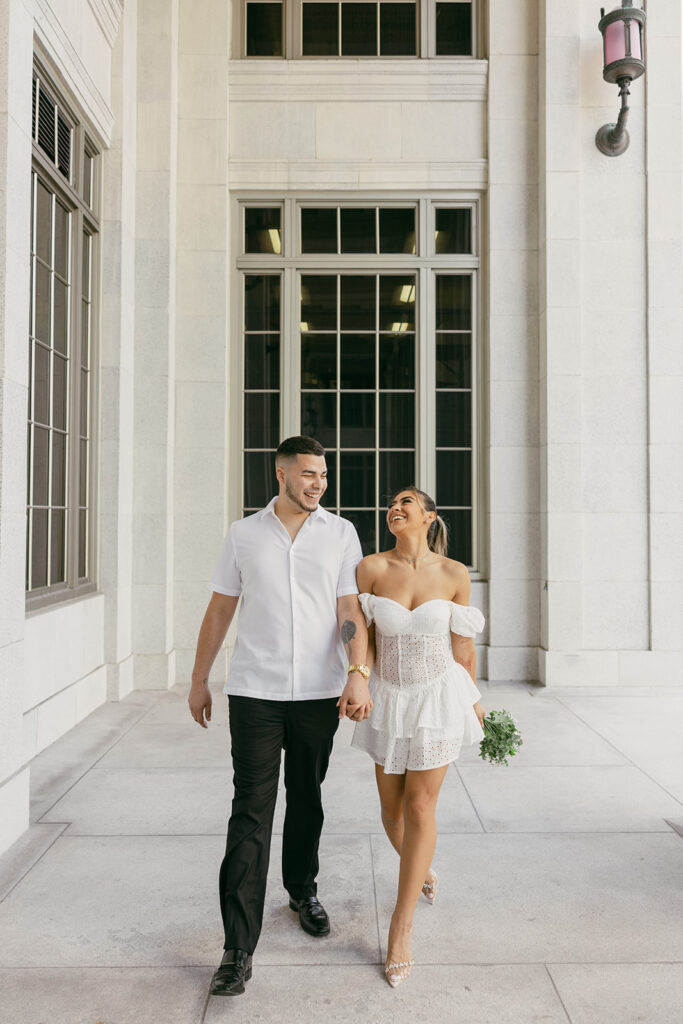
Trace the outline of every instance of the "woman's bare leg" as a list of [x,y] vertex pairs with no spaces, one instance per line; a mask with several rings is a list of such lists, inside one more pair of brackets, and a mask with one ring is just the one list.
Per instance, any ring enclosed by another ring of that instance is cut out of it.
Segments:
[[433,769],[406,772],[403,796],[403,821],[400,851],[400,863],[398,893],[388,938],[388,962],[400,962],[410,960],[410,937],[415,906],[431,864],[436,844],[436,828],[435,811],[439,792],[447,771],[447,766]]
[[[382,765],[375,764],[377,786],[380,798],[382,823],[387,836],[397,853],[401,854],[404,829],[403,799],[405,787],[406,775],[385,775]],[[424,882],[432,884],[434,877],[430,867],[425,876]]]

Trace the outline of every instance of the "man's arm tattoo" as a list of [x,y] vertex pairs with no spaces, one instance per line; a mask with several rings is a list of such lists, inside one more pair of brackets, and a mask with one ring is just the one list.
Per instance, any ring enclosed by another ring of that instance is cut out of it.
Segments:
[[351,661],[351,642],[356,634],[356,624],[351,620],[345,620],[341,627],[341,636],[342,642],[345,648],[348,660]]

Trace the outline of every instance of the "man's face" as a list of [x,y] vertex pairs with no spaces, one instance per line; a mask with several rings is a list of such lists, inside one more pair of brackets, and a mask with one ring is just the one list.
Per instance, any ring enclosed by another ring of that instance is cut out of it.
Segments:
[[318,506],[319,502],[327,487],[327,468],[324,456],[298,454],[296,458],[284,463],[277,468],[277,476],[280,483],[280,488],[291,502],[303,511],[312,513]]

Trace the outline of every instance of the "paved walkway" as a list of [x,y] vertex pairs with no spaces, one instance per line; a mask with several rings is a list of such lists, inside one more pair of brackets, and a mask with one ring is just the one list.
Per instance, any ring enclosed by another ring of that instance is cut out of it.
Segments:
[[183,692],[133,694],[121,704],[106,705],[36,759],[33,766],[33,827],[0,862],[0,1024],[272,1024],[363,1022],[367,1024],[568,1024],[681,1024],[683,1006],[683,690],[552,690],[519,684],[482,686],[486,707],[506,707],[517,716],[527,744],[508,769],[485,764],[470,750],[447,775],[439,808],[438,899],[433,909],[421,900],[415,920],[413,975],[395,992],[383,980],[380,966],[396,884],[397,860],[381,831],[370,761],[349,747],[351,728],[346,722],[338,736],[325,792],[327,816],[321,851],[320,893],[334,924],[331,937],[316,941],[303,933],[286,903],[279,876],[279,803],[263,934],[245,996],[233,999],[208,998],[208,980],[220,957],[221,930],[215,891],[231,792],[225,699],[217,698],[214,724],[204,733],[190,721]]

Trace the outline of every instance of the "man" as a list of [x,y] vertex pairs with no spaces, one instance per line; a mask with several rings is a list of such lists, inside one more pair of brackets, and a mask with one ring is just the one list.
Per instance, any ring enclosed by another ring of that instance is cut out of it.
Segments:
[[[261,931],[272,828],[282,749],[285,753],[286,810],[283,833],[282,872],[290,908],[297,911],[302,928],[314,937],[330,934],[329,918],[317,897],[318,848],[323,821],[321,790],[339,720],[346,714],[358,721],[369,715],[372,705],[367,683],[367,630],[357,596],[355,569],[363,554],[353,525],[318,506],[328,483],[324,449],[311,437],[290,437],[279,445],[275,461],[279,492],[264,510],[232,524],[211,582],[213,593],[201,627],[188,702],[193,718],[204,727],[212,714],[208,675],[242,596],[237,637],[225,691],[228,695],[234,778],[234,795],[220,880],[220,900],[225,933],[224,956],[211,982],[212,995],[238,995],[251,976],[252,956]],[[341,696],[347,655],[348,677]]]

